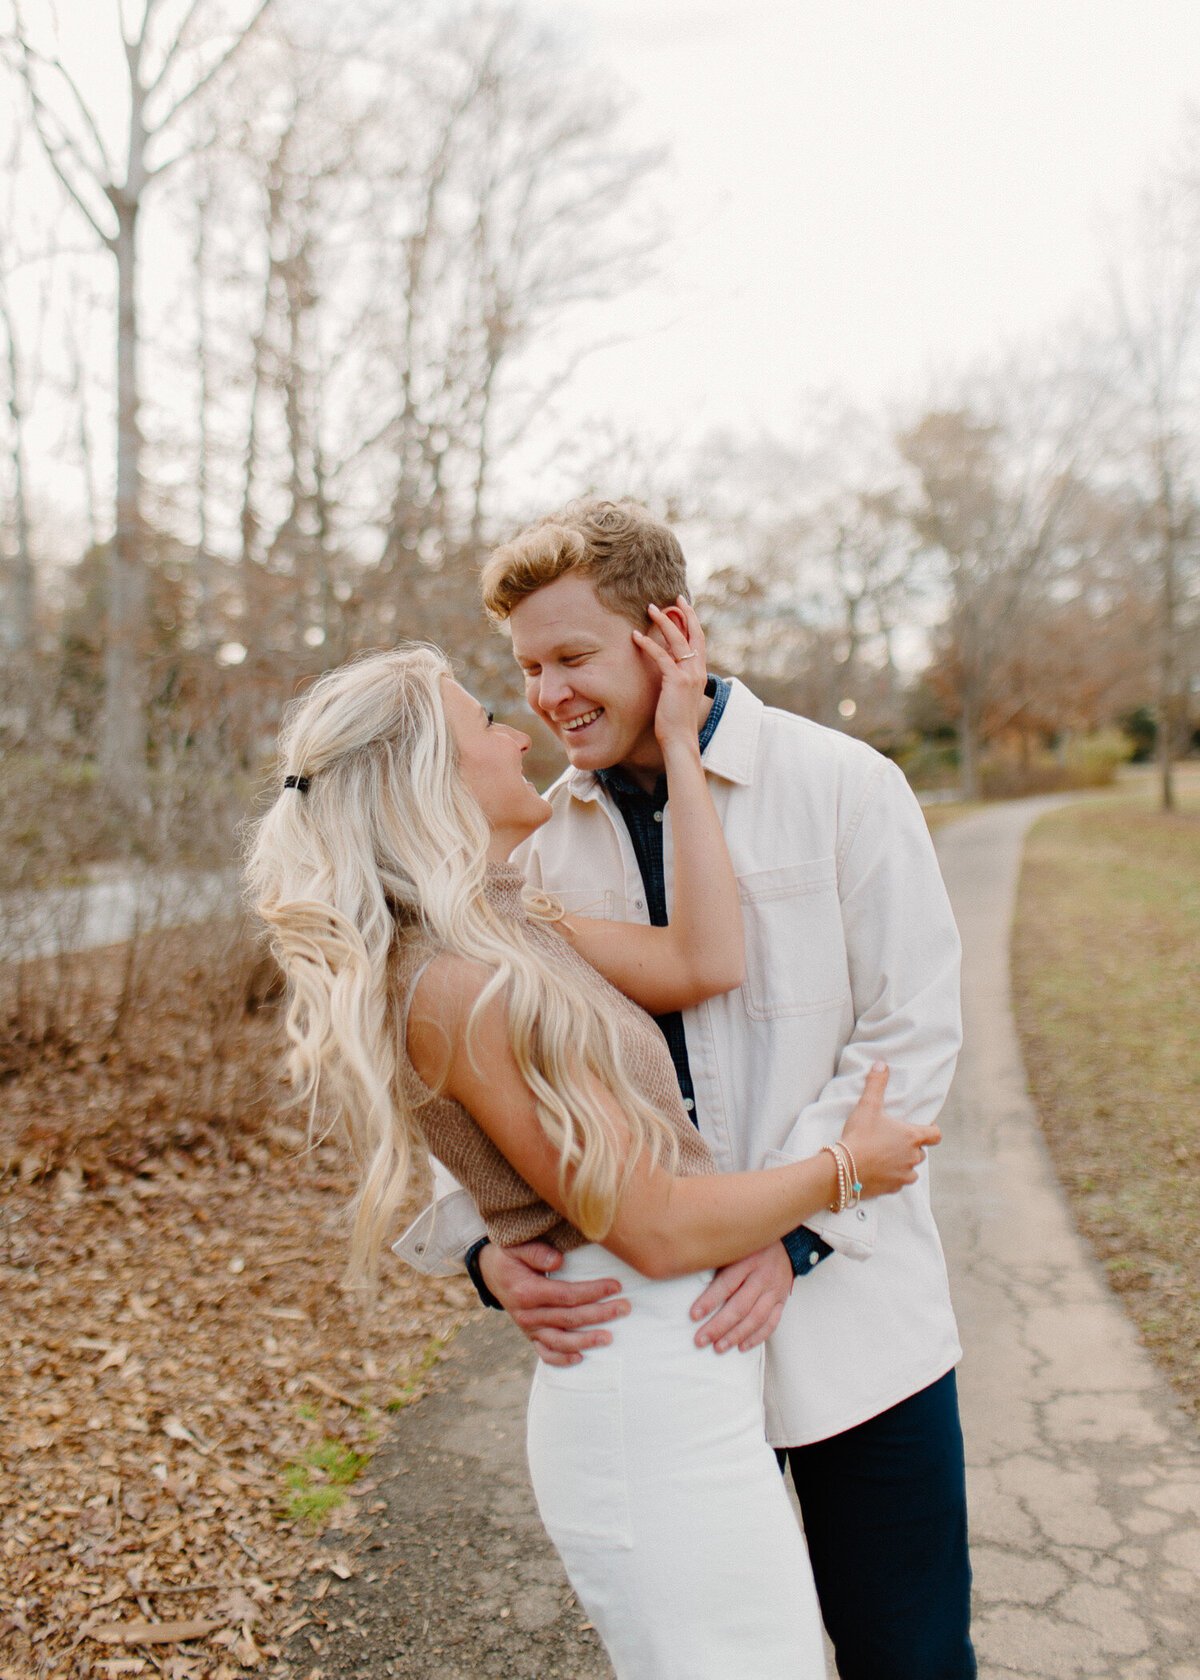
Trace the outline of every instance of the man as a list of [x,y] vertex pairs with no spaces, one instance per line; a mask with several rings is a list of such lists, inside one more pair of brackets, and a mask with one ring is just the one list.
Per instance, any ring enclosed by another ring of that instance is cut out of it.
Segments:
[[[739,990],[662,1021],[686,1104],[724,1171],[748,1170],[808,1156],[838,1136],[873,1060],[889,1065],[888,1107],[917,1122],[934,1120],[945,1098],[959,1044],[958,940],[924,821],[900,771],[861,742],[762,705],[742,684],[709,677],[699,727],[704,763],[739,880],[746,932],[746,981]],[[767,1338],[766,1432],[788,1463],[800,1501],[821,1606],[843,1680],[969,1680],[976,1672],[971,1646],[963,1458],[953,1368],[960,1354],[926,1176],[903,1194],[818,1218],[784,1241],[719,1272],[696,1304],[697,1340],[727,1354]],[[649,602],[669,609],[687,589],[683,555],[672,532],[635,504],[586,501],[542,521],[496,551],[482,575],[485,607],[509,625],[529,704],[561,741],[571,765],[548,794],[555,813],[520,856],[531,881],[554,893],[570,913],[666,923],[672,898],[669,803],[653,722],[658,680],[629,633],[646,627]],[[464,1191],[453,1192],[422,1217],[396,1248],[426,1271],[464,1254],[484,1300],[507,1308],[547,1361],[572,1364],[612,1333],[603,1326],[628,1311],[614,1284],[571,1287],[550,1277],[559,1256],[540,1243],[505,1251],[488,1244]]]

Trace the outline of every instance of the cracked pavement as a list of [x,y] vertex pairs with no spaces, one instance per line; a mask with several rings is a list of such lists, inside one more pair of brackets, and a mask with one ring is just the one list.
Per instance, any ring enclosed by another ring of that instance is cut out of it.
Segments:
[[965,1351],[960,1373],[976,1595],[975,1636],[982,1680],[1070,1680],[1089,1675],[1121,1680],[1200,1680],[1200,1446],[1194,1426],[1175,1403],[1070,1217],[1051,1167],[1029,1099],[1010,1007],[1008,939],[1023,837],[1035,817],[1063,801],[1043,798],[993,807],[939,832],[938,852],[964,941],[965,1046],[943,1120],[945,1140],[935,1157],[935,1199]]
[[[1023,836],[1036,816],[1062,801],[1043,798],[993,807],[939,831],[938,850],[963,937],[966,1044],[944,1117],[945,1140],[934,1157],[934,1193],[966,1352],[959,1374],[967,1452],[980,1680],[1200,1680],[1200,1440],[1174,1402],[1074,1225],[1055,1181],[1027,1093],[1010,1007],[1008,938]],[[530,1362],[523,1339],[498,1314],[470,1323],[452,1345],[433,1394],[403,1417],[371,1466],[378,1514],[360,1549],[355,1578],[333,1582],[289,1652],[294,1675],[472,1680],[491,1675],[606,1680],[612,1672],[576,1604],[538,1521],[523,1466],[524,1408]]]

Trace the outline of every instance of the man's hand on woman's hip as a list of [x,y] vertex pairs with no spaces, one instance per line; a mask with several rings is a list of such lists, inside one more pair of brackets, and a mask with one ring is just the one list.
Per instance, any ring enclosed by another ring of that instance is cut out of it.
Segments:
[[480,1250],[477,1263],[485,1284],[536,1348],[541,1359],[552,1366],[576,1365],[587,1349],[611,1343],[611,1333],[596,1327],[628,1314],[631,1306],[614,1278],[575,1283],[557,1280],[549,1275],[562,1264],[562,1255],[548,1244],[535,1241],[504,1249],[490,1242]]
[[718,1269],[712,1282],[692,1307],[692,1318],[705,1320],[694,1338],[699,1347],[712,1343],[719,1354],[735,1347],[744,1353],[764,1342],[776,1329],[791,1290],[794,1276],[789,1255],[781,1242],[774,1242],[758,1252]]

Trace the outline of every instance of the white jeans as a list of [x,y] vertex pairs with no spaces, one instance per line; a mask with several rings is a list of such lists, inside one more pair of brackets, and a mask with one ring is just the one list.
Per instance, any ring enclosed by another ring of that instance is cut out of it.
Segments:
[[818,1609],[804,1541],[763,1428],[761,1351],[720,1355],[695,1347],[689,1310],[712,1274],[652,1282],[595,1244],[567,1253],[559,1277],[575,1281],[610,1275],[620,1280],[633,1311],[612,1325],[613,1345],[591,1350],[572,1368],[538,1365],[528,1407],[528,1456],[539,1512],[581,1603],[604,1641],[619,1680],[824,1680],[825,1670]]

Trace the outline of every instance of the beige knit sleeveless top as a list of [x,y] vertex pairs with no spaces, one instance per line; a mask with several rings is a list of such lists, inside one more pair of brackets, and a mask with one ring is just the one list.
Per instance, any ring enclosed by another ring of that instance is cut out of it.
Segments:
[[[565,1253],[588,1240],[528,1186],[461,1104],[434,1092],[421,1080],[406,1053],[407,1020],[413,992],[420,974],[436,953],[429,945],[416,943],[402,948],[397,960],[399,1073],[428,1147],[470,1193],[494,1243],[506,1247],[539,1238]],[[516,865],[490,865],[484,891],[496,912],[521,924],[528,943],[552,971],[562,973],[593,992],[604,995],[617,1014],[620,1044],[627,1074],[639,1093],[669,1122],[679,1139],[678,1175],[689,1176],[715,1172],[711,1154],[684,1109],[666,1041],[651,1017],[614,988],[551,926],[528,918],[523,901],[524,876]]]

